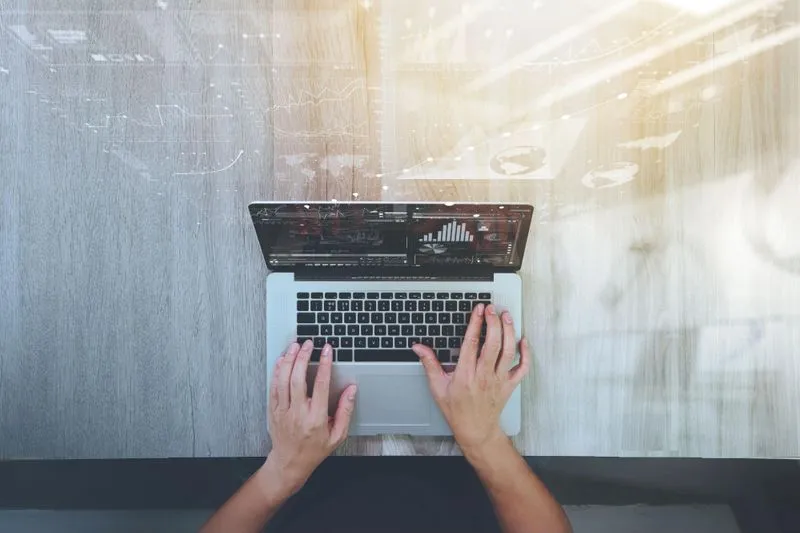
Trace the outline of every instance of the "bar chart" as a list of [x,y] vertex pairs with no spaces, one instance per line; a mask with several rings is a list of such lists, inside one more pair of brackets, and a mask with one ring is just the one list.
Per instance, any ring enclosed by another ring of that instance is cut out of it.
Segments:
[[421,239],[422,242],[472,242],[474,239],[474,235],[466,229],[466,223],[460,223],[454,220],[442,227],[442,229],[436,232],[431,232],[424,235]]

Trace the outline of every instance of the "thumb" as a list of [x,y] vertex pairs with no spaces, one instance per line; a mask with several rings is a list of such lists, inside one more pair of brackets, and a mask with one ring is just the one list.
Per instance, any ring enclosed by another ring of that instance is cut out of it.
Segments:
[[427,375],[430,384],[432,387],[437,379],[446,376],[433,350],[429,347],[421,343],[417,343],[412,346],[412,350],[418,355]]
[[352,415],[355,405],[355,398],[357,389],[356,385],[351,385],[344,390],[340,396],[337,408],[334,417],[333,426],[331,430],[331,441],[337,446],[343,442],[347,436]]

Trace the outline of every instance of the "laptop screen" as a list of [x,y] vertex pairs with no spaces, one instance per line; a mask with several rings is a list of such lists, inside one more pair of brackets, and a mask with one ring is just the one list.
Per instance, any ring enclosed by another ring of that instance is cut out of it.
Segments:
[[533,210],[531,205],[516,204],[415,203],[411,204],[387,203],[284,203],[265,202],[250,204],[250,212],[268,268],[285,270],[295,267],[415,267],[459,265],[475,265],[514,270],[520,268]]

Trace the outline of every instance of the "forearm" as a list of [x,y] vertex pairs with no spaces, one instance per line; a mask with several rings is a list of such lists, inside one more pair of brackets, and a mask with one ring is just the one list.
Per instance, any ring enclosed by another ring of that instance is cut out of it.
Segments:
[[503,436],[479,450],[464,450],[465,456],[474,468],[488,493],[504,533],[571,533],[571,527],[563,510],[545,486],[531,470],[523,458],[517,452],[508,438]]
[[272,463],[268,459],[265,464],[245,482],[245,483],[208,521],[201,529],[200,533],[256,533],[261,532],[267,523],[285,501],[292,493],[292,489],[286,486],[281,479],[280,473],[276,471]]

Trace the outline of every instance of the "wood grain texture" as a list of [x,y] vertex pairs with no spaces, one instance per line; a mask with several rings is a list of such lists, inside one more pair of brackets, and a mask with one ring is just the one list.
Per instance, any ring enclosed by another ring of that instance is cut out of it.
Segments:
[[[522,272],[525,282],[524,328],[536,352],[532,372],[523,385],[523,431],[514,441],[525,454],[619,456],[796,457],[800,454],[800,217],[800,49],[796,37],[799,1],[739,1],[717,14],[678,13],[667,1],[642,6],[578,0],[568,10],[552,2],[438,3],[331,0],[220,3],[79,4],[67,11],[54,2],[0,3],[0,458],[82,458],[264,455],[269,446],[265,428],[264,280],[267,273],[245,207],[253,199],[525,201],[538,208]],[[460,453],[451,440],[396,437],[349,439],[338,454],[447,455]]]

